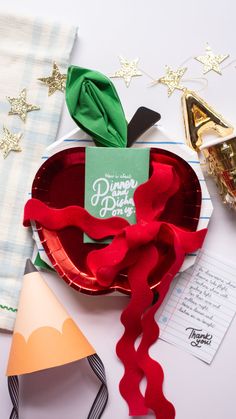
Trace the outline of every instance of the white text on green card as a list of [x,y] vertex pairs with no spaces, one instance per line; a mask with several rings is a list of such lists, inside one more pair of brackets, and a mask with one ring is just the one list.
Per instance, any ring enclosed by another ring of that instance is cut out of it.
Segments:
[[[147,181],[149,174],[149,158],[150,150],[146,148],[116,148],[88,147],[86,150],[85,175],[85,207],[91,215],[100,218],[107,218],[115,216],[119,216],[126,219],[131,225],[136,222],[134,201],[133,196],[136,189],[139,185]],[[88,243],[95,242],[84,234],[84,242]],[[107,240],[103,240],[104,243],[110,242]]]

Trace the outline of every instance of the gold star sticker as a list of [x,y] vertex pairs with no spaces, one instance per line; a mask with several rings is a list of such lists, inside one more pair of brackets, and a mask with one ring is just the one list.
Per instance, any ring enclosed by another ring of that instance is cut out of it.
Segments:
[[58,90],[64,92],[65,90],[67,75],[65,74],[60,73],[59,69],[56,63],[54,62],[53,64],[52,75],[48,77],[40,78],[37,79],[39,80],[47,85],[49,89],[48,92],[48,96],[52,95],[54,92]]
[[175,89],[182,90],[186,88],[180,84],[180,81],[187,70],[187,67],[180,68],[175,71],[169,66],[165,66],[166,74],[166,75],[160,78],[154,82],[154,84],[159,83],[167,85],[168,89],[168,97],[170,97],[172,93],[173,93]]
[[19,145],[19,140],[21,139],[22,135],[23,134],[17,133],[19,134],[14,134],[8,129],[4,126],[3,127],[3,135],[4,136],[0,137],[0,149],[4,150],[3,151],[3,155],[4,159],[7,157],[11,150],[12,151],[22,151]]
[[203,74],[205,74],[212,70],[221,75],[222,74],[220,68],[219,64],[220,64],[229,57],[229,54],[223,55],[215,55],[212,51],[211,47],[207,44],[206,47],[206,55],[199,56],[194,58],[201,63],[204,64],[203,70]]
[[23,89],[20,93],[19,97],[16,98],[8,97],[7,98],[11,106],[11,110],[9,111],[8,115],[19,115],[19,116],[22,120],[24,123],[26,121],[27,113],[31,111],[37,110],[41,109],[39,107],[35,105],[29,104],[26,102],[26,89]]
[[122,57],[119,57],[120,62],[121,66],[120,70],[116,71],[113,75],[109,76],[112,78],[123,78],[127,87],[129,87],[132,77],[137,76],[142,76],[142,74],[137,67],[139,59],[136,59],[129,61],[126,59]]

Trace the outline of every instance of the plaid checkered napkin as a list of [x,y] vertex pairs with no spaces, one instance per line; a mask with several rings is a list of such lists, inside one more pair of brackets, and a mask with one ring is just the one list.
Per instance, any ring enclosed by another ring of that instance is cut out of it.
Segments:
[[[22,227],[22,217],[24,204],[28,197],[28,192],[39,163],[38,163],[46,146],[55,140],[64,99],[64,94],[58,91],[48,98],[48,87],[36,79],[51,75],[54,60],[62,73],[66,73],[68,62],[76,34],[76,28],[62,24],[46,22],[36,18],[26,18],[2,14],[0,20],[0,130],[4,125],[14,133],[22,132],[23,136],[20,141],[21,152],[10,152],[7,158],[3,159],[0,149],[0,290],[0,329],[12,330],[14,323],[22,277],[26,258],[32,255],[32,246],[31,233],[26,229]],[[17,115],[8,116],[10,105],[5,96],[17,97],[25,87],[27,91],[27,102],[39,106],[40,110],[28,113],[25,125]]]

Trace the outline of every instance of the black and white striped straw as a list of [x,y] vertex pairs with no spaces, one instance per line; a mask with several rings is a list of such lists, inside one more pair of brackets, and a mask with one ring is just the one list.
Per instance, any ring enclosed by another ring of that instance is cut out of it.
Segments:
[[95,355],[88,356],[87,358],[90,365],[96,375],[101,382],[102,383],[100,387],[99,391],[95,399],[88,415],[88,419],[97,419],[101,418],[103,412],[106,406],[108,399],[108,391],[104,366],[100,358],[97,354],[93,354]]
[[19,383],[18,376],[9,376],[8,379],[8,387],[10,396],[13,406],[10,416],[10,419],[18,419],[19,417]]

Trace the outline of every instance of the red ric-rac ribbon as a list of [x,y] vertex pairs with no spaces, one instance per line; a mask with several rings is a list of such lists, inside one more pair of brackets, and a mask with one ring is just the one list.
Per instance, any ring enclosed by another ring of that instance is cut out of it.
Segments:
[[[179,189],[181,181],[174,168],[171,164],[164,164],[153,161],[153,174],[148,181],[137,188],[134,194],[134,199],[136,210],[136,225],[131,225],[125,220],[119,217],[114,217],[104,220],[93,217],[83,208],[76,206],[71,206],[61,209],[50,208],[42,202],[36,199],[29,200],[25,206],[24,225],[29,226],[31,220],[35,220],[47,229],[59,230],[69,226],[76,226],[92,238],[96,240],[110,236],[114,236],[112,242],[104,248],[90,252],[87,258],[88,267],[103,287],[109,287],[119,272],[126,269],[131,290],[131,300],[121,316],[121,321],[124,326],[124,333],[117,345],[117,354],[124,366],[124,375],[120,383],[120,391],[129,406],[129,414],[136,416],[147,414],[148,409],[152,409],[158,419],[172,419],[176,416],[174,406],[164,396],[162,387],[164,376],[162,368],[159,363],[152,359],[148,352],[150,347],[157,339],[159,335],[159,328],[154,317],[157,310],[160,306],[169,288],[171,281],[182,265],[186,253],[193,252],[201,247],[207,230],[189,231],[168,222],[159,220],[169,200]],[[157,270],[163,258],[163,245],[166,249],[166,268],[156,289],[158,296],[157,302],[153,306],[153,293],[149,285],[148,280],[153,271]],[[144,396],[140,390],[140,382],[145,375],[147,384]],[[140,342],[136,350],[135,342],[140,336]]]

